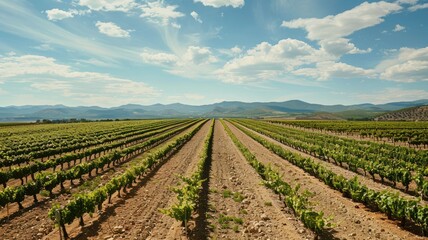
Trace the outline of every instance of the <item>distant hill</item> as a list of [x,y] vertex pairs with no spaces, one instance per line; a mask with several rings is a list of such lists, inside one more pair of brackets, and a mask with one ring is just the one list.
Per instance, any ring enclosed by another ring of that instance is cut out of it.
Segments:
[[282,102],[256,102],[250,103],[235,101],[227,101],[213,104],[196,106],[177,103],[164,105],[164,104],[145,105],[131,104],[109,108],[104,108],[96,106],[91,106],[69,107],[63,105],[17,106],[0,107],[0,122],[9,122],[13,121],[17,122],[34,121],[40,119],[66,119],[75,118],[79,119],[83,118],[91,120],[100,119],[131,119],[154,118],[208,117],[249,117],[256,118],[277,117],[300,118],[325,119],[368,119],[390,111],[395,111],[400,109],[424,105],[428,105],[428,99],[408,102],[396,102],[376,105],[368,103],[355,105],[325,105],[309,103],[298,100],[294,100]]
[[412,107],[399,110],[387,113],[375,118],[375,120],[382,121],[418,121],[416,120],[423,121],[428,121],[428,106],[426,105],[424,106]]

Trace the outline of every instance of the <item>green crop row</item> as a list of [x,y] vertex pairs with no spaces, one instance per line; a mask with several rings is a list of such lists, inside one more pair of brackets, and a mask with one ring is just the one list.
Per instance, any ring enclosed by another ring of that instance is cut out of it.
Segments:
[[279,195],[287,206],[292,209],[295,215],[300,218],[304,225],[319,235],[324,229],[326,225],[326,221],[323,217],[323,212],[317,212],[312,209],[308,198],[309,192],[305,191],[303,194],[299,193],[300,186],[298,185],[294,188],[282,179],[281,174],[277,171],[269,166],[267,166],[257,160],[256,156],[252,154],[248,148],[243,145],[226,124],[222,120],[222,123],[227,133],[249,163],[257,172],[263,180],[263,184]]
[[321,180],[327,185],[334,189],[339,191],[346,197],[350,198],[356,202],[360,202],[371,208],[385,213],[389,218],[394,219],[401,220],[402,224],[408,221],[412,222],[421,227],[423,236],[428,233],[428,206],[419,205],[419,201],[406,199],[388,191],[377,191],[369,188],[359,182],[357,178],[347,179],[343,175],[337,174],[309,158],[305,158],[300,155],[287,150],[276,144],[270,142],[256,134],[242,127],[237,120],[232,123],[246,134],[274,153],[286,160],[302,169]]
[[204,140],[204,144],[203,148],[196,170],[190,177],[180,176],[180,178],[184,184],[181,186],[174,187],[173,190],[177,195],[178,202],[174,204],[169,208],[165,209],[161,209],[161,212],[181,222],[183,226],[187,229],[187,224],[190,219],[192,214],[197,207],[199,203],[199,198],[202,188],[202,183],[207,180],[203,178],[205,173],[206,175],[207,171],[208,164],[211,158],[211,154],[214,128],[215,121],[213,119],[209,132]]
[[113,178],[107,183],[91,192],[77,195],[64,206],[57,204],[50,209],[48,215],[50,219],[60,226],[65,237],[68,239],[65,224],[71,224],[75,219],[80,218],[80,224],[83,225],[83,215],[86,213],[92,214],[97,210],[95,209],[101,210],[103,202],[108,199],[110,201],[113,193],[117,192],[119,196],[122,189],[126,192],[126,188],[132,187],[132,183],[136,181],[137,177],[141,177],[149,172],[159,163],[167,158],[192,138],[206,121],[204,121],[191,131],[191,132],[179,137],[174,141],[162,147],[158,150],[142,160],[138,165],[130,167],[122,174]]
[[[115,148],[122,147],[130,143],[138,141],[155,135],[163,132],[172,128],[177,125],[168,126],[170,125],[163,125],[156,127],[148,128],[143,131],[139,132],[138,135],[132,136],[120,141],[111,143],[106,145],[99,146],[95,148],[89,149],[83,152],[77,153],[69,153],[63,156],[45,161],[35,161],[31,164],[19,167],[13,167],[9,170],[0,170],[0,182],[6,189],[6,183],[11,179],[21,179],[21,185],[23,185],[23,178],[30,176],[34,180],[34,174],[38,172],[46,170],[52,168],[54,171],[57,166],[61,165],[61,171],[63,168],[63,164],[67,163],[69,168],[72,161],[76,162],[77,160],[85,158],[90,158],[94,155],[102,153]],[[122,137],[125,138],[126,136]]]
[[168,138],[189,127],[187,126],[167,132],[154,138],[152,138],[144,142],[122,150],[120,151],[116,151],[105,156],[99,158],[95,160],[77,165],[67,170],[50,173],[40,173],[36,175],[35,180],[20,186],[13,186],[7,187],[2,191],[0,193],[0,206],[4,207],[6,204],[16,202],[22,208],[21,202],[24,200],[25,196],[33,196],[35,203],[37,199],[36,195],[42,190],[47,190],[52,196],[52,190],[59,185],[63,188],[63,183],[67,180],[81,179],[83,175],[88,174],[90,175],[94,168],[98,173],[98,169],[103,169],[106,165],[108,168],[112,162],[114,164],[123,158],[126,159],[140,153],[150,146],[158,143]]

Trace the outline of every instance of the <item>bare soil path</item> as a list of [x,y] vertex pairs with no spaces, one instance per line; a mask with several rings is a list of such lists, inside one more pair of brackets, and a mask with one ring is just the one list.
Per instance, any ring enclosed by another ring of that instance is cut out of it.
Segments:
[[105,212],[100,215],[95,213],[94,218],[89,218],[85,221],[89,224],[82,229],[76,224],[70,228],[69,233],[73,239],[107,239],[111,238],[115,239],[119,238],[130,239],[146,239],[150,237],[156,239],[163,239],[162,236],[153,236],[155,226],[161,226],[164,233],[168,228],[168,224],[172,224],[173,221],[164,224],[161,220],[163,215],[158,209],[166,207],[169,200],[176,196],[169,187],[177,185],[178,179],[177,174],[184,174],[189,167],[197,162],[199,153],[202,147],[204,139],[209,129],[209,122],[207,122],[182,148],[162,165],[149,174],[146,179],[141,182],[122,198],[112,198],[112,204],[105,203]]
[[[324,167],[344,176],[345,178],[350,179],[358,177],[359,182],[374,190],[380,191],[385,190],[396,193],[405,198],[414,200],[418,200],[413,190],[417,187],[413,180],[409,188],[410,189],[409,193],[404,192],[404,188],[401,183],[397,183],[397,187],[393,187],[391,183],[387,180],[383,183],[381,182],[380,177],[376,175],[375,182],[368,173],[365,177],[363,171],[364,170],[359,169],[359,173],[354,172],[345,168],[346,164],[342,167],[331,162],[322,160],[303,152],[277,141],[264,135],[251,130],[251,129],[244,127],[249,130],[256,134],[265,138],[269,141],[278,145],[285,149],[298,154],[306,158],[310,158]],[[421,204],[426,204],[426,201],[421,201]]]
[[[49,236],[53,230],[53,223],[48,217],[48,212],[54,203],[64,204],[67,200],[71,198],[74,193],[97,187],[98,185],[106,182],[113,177],[123,172],[129,166],[143,158],[152,151],[156,150],[163,142],[160,145],[149,149],[136,157],[126,161],[117,166],[110,165],[110,169],[104,168],[104,172],[100,170],[98,175],[95,174],[95,170],[93,170],[91,178],[86,175],[83,177],[84,181],[80,183],[78,180],[74,180],[75,186],[70,185],[70,181],[64,182],[65,192],[61,192],[59,185],[53,191],[57,197],[53,199],[48,197],[44,197],[38,194],[39,203],[35,204],[34,205],[32,197],[26,197],[23,203],[24,209],[18,210],[17,204],[13,204],[9,207],[10,214],[9,216],[4,208],[0,213],[1,218],[2,217],[0,224],[0,239],[41,239],[47,235]],[[194,126],[183,131],[187,132],[194,128]]]
[[[325,238],[328,239],[335,238],[338,239],[419,239],[425,239],[408,231],[401,229],[396,222],[390,220],[383,214],[371,211],[361,204],[353,202],[352,200],[343,197],[341,193],[330,188],[316,178],[310,175],[303,170],[295,166],[271,152],[260,144],[249,137],[236,128],[232,124],[228,124],[232,131],[253,154],[262,162],[266,164],[271,164],[284,173],[282,178],[293,185],[301,184],[301,189],[306,189],[315,194],[310,201],[315,203],[314,209],[317,211],[323,211],[325,215],[333,218],[332,222],[336,225],[331,233],[333,235]],[[279,143],[262,135],[259,135],[270,141],[279,144]],[[288,149],[285,145],[281,146]]]
[[312,239],[314,236],[312,232],[305,228],[301,222],[297,221],[293,215],[283,209],[283,205],[275,194],[261,185],[261,179],[252,167],[247,163],[245,159],[236,147],[225,131],[221,123],[218,120],[215,125],[212,158],[212,164],[209,182],[209,186],[210,192],[208,197],[208,201],[210,208],[208,219],[211,230],[209,238],[216,239]]

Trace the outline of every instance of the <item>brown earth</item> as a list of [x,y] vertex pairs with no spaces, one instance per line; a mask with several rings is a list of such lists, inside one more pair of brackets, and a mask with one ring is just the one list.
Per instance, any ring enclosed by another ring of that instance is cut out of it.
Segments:
[[[273,192],[261,185],[262,180],[241,154],[227,135],[221,123],[217,121],[215,125],[210,172],[202,196],[199,209],[190,223],[190,233],[187,237],[183,229],[177,221],[159,212],[159,208],[167,208],[176,202],[176,195],[170,189],[179,182],[178,174],[189,176],[195,169],[211,122],[207,122],[196,135],[175,154],[166,160],[120,197],[113,195],[111,204],[104,202],[102,212],[84,216],[85,226],[81,228],[76,220],[66,228],[73,239],[231,239],[314,239],[315,235],[303,225],[279,199]],[[233,132],[262,163],[272,165],[283,173],[283,179],[293,186],[300,184],[302,190],[308,190],[315,194],[310,198],[316,211],[323,211],[326,217],[332,217],[333,228],[320,237],[323,239],[424,239],[409,231],[402,229],[396,221],[388,220],[384,214],[371,211],[364,206],[344,197],[337,191],[331,189],[319,180],[274,154],[236,128],[231,123],[227,123]],[[37,204],[32,204],[31,199],[26,197],[25,210],[17,211],[16,206],[12,206],[10,220],[3,218],[0,222],[0,239],[59,239],[59,231],[53,228],[52,223],[46,215],[53,202],[65,203],[72,195],[61,193],[54,201],[46,197]],[[357,174],[332,164],[315,159],[328,168],[350,179]],[[109,180],[115,174],[106,169],[97,180],[85,178],[85,182],[94,182],[99,185]],[[361,182],[374,189],[396,190],[375,182],[368,178],[360,177]],[[114,168],[116,174],[122,172],[128,167],[148,154],[144,153],[132,160]],[[80,189],[75,185],[69,192],[74,193]],[[67,180],[66,188],[71,188]],[[0,212],[5,217],[5,209]],[[298,150],[290,149],[302,155]],[[271,142],[279,143],[266,137]],[[284,148],[291,149],[283,144]]]
[[[321,164],[325,167],[343,175],[349,179],[357,176],[360,182],[375,190],[381,191],[382,190],[386,190],[398,193],[401,197],[409,198],[415,200],[417,200],[420,195],[417,192],[417,186],[414,180],[409,184],[409,189],[406,193],[405,188],[401,182],[397,182],[395,187],[392,182],[386,179],[385,178],[383,183],[380,176],[376,174],[374,180],[374,182],[370,174],[364,175],[364,170],[358,167],[358,173],[347,169],[349,168],[346,163],[341,164],[344,166],[336,165],[332,159],[325,161],[293,148],[287,145],[281,143],[273,139],[270,139],[275,143],[280,145],[284,148],[293,152],[298,153],[304,157],[308,157]],[[427,203],[424,199],[421,204],[425,204]],[[303,129],[303,131],[311,131],[313,130]],[[263,135],[253,131],[255,133],[261,136],[265,136]],[[312,131],[318,131],[317,129]],[[298,129],[302,130],[301,128]]]
[[[275,194],[261,185],[261,179],[252,167],[247,163],[245,159],[227,135],[221,123],[218,120],[215,125],[212,159],[212,166],[209,181],[210,192],[208,197],[208,201],[210,209],[208,220],[211,230],[209,238],[214,239],[308,239],[314,238],[313,233],[306,229],[301,222],[297,221],[293,215],[285,210]],[[242,219],[242,225],[233,221],[221,224],[219,221],[226,219],[220,215]]]
[[[205,123],[201,130],[175,154],[170,158],[156,168],[126,194],[120,198],[113,196],[111,205],[106,202],[103,205],[103,212],[100,214],[94,214],[93,218],[85,214],[85,227],[81,228],[76,221],[71,225],[67,227],[70,236],[74,239],[114,239],[118,238],[133,239],[147,239],[151,234],[154,227],[159,223],[158,221],[162,215],[159,211],[160,208],[164,208],[170,199],[175,196],[170,187],[176,185],[178,181],[177,174],[183,174],[192,162],[196,161],[200,149],[209,127],[209,123]],[[58,233],[53,233],[45,239],[57,239]]]
[[[349,199],[343,197],[341,193],[330,188],[318,179],[310,175],[303,170],[295,166],[271,152],[236,128],[232,124],[228,124],[232,131],[255,156],[262,162],[266,164],[271,164],[283,173],[283,179],[288,182],[293,186],[300,184],[302,190],[308,190],[314,194],[310,201],[314,203],[314,210],[324,212],[326,217],[331,217],[334,226],[329,236],[324,236],[325,239],[421,239],[425,239],[411,232],[401,229],[397,222],[390,220],[383,214],[377,212],[373,212],[360,203],[356,203]],[[278,144],[280,143],[261,135],[269,141]],[[340,169],[330,168],[335,171]],[[282,145],[283,148],[289,148],[283,145]]]
[[[96,186],[107,182],[115,176],[125,171],[127,167],[137,162],[146,156],[152,151],[156,151],[160,146],[156,146],[139,155],[138,157],[127,160],[115,166],[111,164],[108,170],[105,166],[104,171],[99,171],[98,175],[95,174],[95,170],[93,170],[92,175],[94,177],[83,176],[83,182],[76,180],[73,181],[75,185],[71,185],[69,180],[64,183],[65,191],[61,191],[59,185],[53,190],[55,197],[54,199],[38,194],[39,203],[35,204],[34,205],[32,197],[26,197],[22,204],[25,208],[19,211],[17,204],[10,204],[9,209],[9,214],[7,214],[7,209],[2,209],[0,212],[0,222],[1,226],[0,231],[0,239],[41,239],[52,232],[53,228],[53,224],[47,215],[49,210],[54,203],[64,204],[73,196],[71,195],[81,191],[86,191],[96,187]],[[188,132],[195,127],[191,127],[190,129],[184,130],[184,132]],[[88,183],[89,187],[81,186]]]

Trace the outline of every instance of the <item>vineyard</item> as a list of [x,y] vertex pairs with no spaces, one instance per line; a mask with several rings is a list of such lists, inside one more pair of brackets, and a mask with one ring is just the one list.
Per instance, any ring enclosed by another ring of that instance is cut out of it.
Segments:
[[428,152],[426,148],[428,136],[427,122],[373,122],[224,119],[161,119],[122,121],[51,124],[0,124],[0,239],[425,239],[428,235]]

